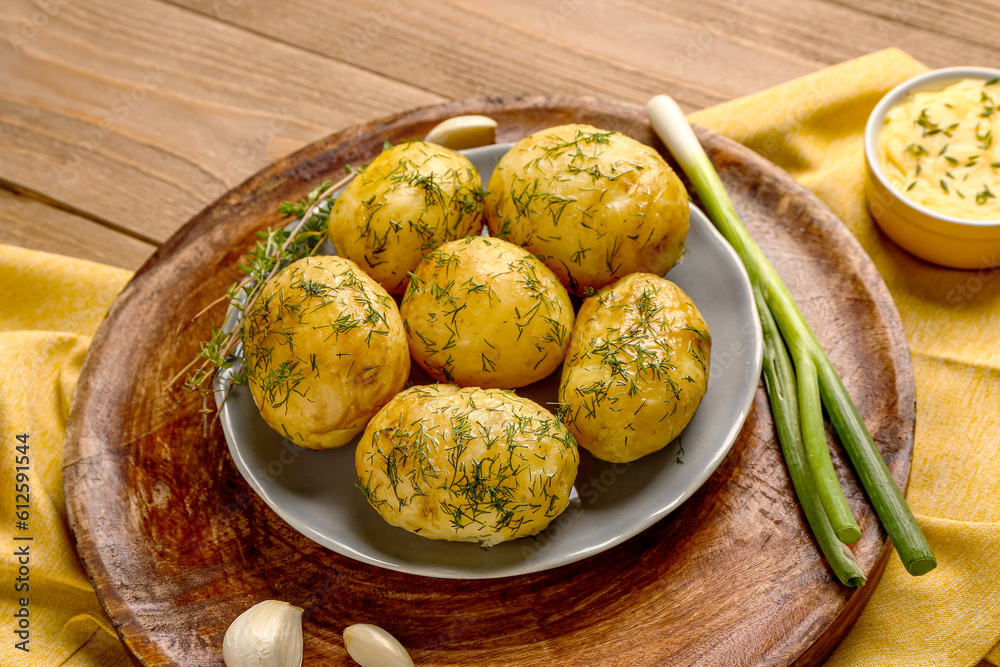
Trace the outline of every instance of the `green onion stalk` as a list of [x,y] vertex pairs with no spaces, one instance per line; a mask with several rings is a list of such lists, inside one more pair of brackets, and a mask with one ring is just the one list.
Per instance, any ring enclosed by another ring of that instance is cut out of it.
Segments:
[[[771,334],[772,362],[765,361],[765,382],[781,445],[798,495],[810,500],[801,501],[811,528],[838,577],[850,586],[865,582],[855,563],[852,571],[842,559],[846,546],[860,539],[860,531],[845,498],[830,457],[823,419],[824,406],[869,498],[908,573],[922,575],[935,567],[936,561],[932,551],[833,365],[781,279],[739,218],[721,180],[678,105],[668,96],[658,95],[646,105],[651,124],[691,182],[712,221],[734,249],[744,265],[757,295],[757,307],[767,341],[767,321],[776,324]],[[802,452],[812,484],[794,482]],[[822,508],[827,527],[817,518],[807,516],[814,505]],[[839,550],[823,543],[831,530],[841,544]],[[790,364],[786,369],[781,360],[790,357]]]
[[754,286],[754,296],[761,323],[764,343],[763,364],[763,376],[779,442],[795,491],[808,523],[825,558],[839,580],[847,586],[856,587],[863,585],[866,579],[850,549],[842,542],[834,531],[819,497],[809,466],[800,424],[799,404],[796,391],[790,390],[796,387],[796,378],[791,359],[775,322],[759,289]]

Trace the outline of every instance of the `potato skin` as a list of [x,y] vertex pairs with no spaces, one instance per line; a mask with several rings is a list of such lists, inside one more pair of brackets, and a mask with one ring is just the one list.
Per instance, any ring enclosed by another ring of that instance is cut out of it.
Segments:
[[711,344],[710,332],[697,307],[677,285],[659,276],[638,272],[624,278],[584,301],[580,309],[561,376],[559,400],[565,406],[560,415],[580,445],[602,460],[628,463],[664,447],[681,433],[695,413],[707,389]]
[[328,227],[328,235],[338,254],[353,260],[391,294],[402,294],[408,282],[408,272],[412,271],[425,253],[444,242],[480,233],[483,226],[483,189],[479,173],[466,157],[450,149],[420,141],[414,141],[394,146],[377,156],[345,189],[332,205]]
[[535,403],[505,390],[457,387],[453,385],[412,386],[394,397],[369,423],[357,447],[355,459],[358,483],[369,502],[388,523],[431,539],[482,543],[484,547],[540,532],[567,507],[580,459],[572,436],[554,415]]
[[525,137],[501,158],[489,182],[486,203],[487,223],[492,235],[509,240],[543,259],[573,295],[582,296],[635,271],[647,271],[662,275],[682,256],[688,229],[688,202],[685,188],[675,173],[655,150],[619,132],[607,132],[586,124],[557,126]]
[[265,421],[290,441],[312,450],[344,446],[363,430],[369,419],[405,385],[411,365],[401,318],[392,298],[353,262],[335,255],[303,258],[284,268],[266,284],[260,296],[247,312],[242,334],[244,367],[253,397]]
[[572,304],[566,291],[552,272],[538,259],[523,249],[501,239],[485,237],[469,237],[444,244],[424,257],[416,268],[401,305],[401,312],[413,359],[435,379],[465,386],[513,389],[539,380],[554,372],[564,358],[574,320]]

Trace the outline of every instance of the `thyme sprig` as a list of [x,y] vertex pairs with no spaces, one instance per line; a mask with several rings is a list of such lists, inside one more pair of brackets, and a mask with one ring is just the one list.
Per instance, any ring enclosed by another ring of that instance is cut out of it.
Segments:
[[[231,368],[234,363],[233,356],[241,339],[246,313],[258,299],[265,284],[282,268],[301,258],[314,255],[325,237],[329,211],[322,206],[337,191],[348,184],[357,173],[347,166],[347,175],[335,184],[325,181],[305,196],[294,202],[283,202],[277,211],[286,219],[294,218],[298,220],[292,226],[256,232],[257,240],[238,267],[245,277],[230,286],[225,294],[208,305],[193,317],[192,322],[227,300],[236,313],[235,322],[231,330],[213,325],[209,340],[202,342],[198,353],[167,385],[168,390],[184,377],[184,393],[199,392],[203,397],[202,413],[212,412],[207,399],[211,392],[210,383],[216,372]],[[234,384],[245,383],[245,374],[240,372],[231,379]]]

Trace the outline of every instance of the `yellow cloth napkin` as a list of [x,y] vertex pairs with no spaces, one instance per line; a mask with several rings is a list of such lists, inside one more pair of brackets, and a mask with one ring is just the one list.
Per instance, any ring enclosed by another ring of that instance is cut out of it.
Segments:
[[[866,211],[862,193],[865,169],[862,140],[865,122],[876,102],[891,88],[927,68],[894,48],[839,65],[778,87],[693,114],[690,120],[737,140],[785,169],[820,198],[844,221],[879,269],[899,309],[912,354],[916,379],[917,413],[914,457],[907,499],[938,558],[938,568],[918,579],[908,575],[895,555],[857,624],[826,664],[832,667],[923,665],[966,667],[975,665],[1000,641],[1000,616],[996,606],[1000,590],[1000,445],[1000,350],[997,333],[1000,322],[1000,269],[957,271],[934,266],[908,255],[881,233]],[[989,656],[995,663],[1000,656],[999,646]]]
[[0,359],[4,360],[0,380],[0,524],[0,591],[0,664],[9,667],[35,666],[122,667],[132,664],[101,607],[76,552],[68,526],[62,474],[63,441],[71,398],[90,341],[113,299],[130,277],[129,272],[80,260],[0,245]]
[[[1000,360],[994,332],[1000,322],[1000,271],[954,271],[931,266],[906,254],[880,233],[868,217],[862,198],[864,163],[861,139],[867,115],[884,92],[924,67],[898,50],[888,50],[837,66],[767,91],[692,115],[693,121],[738,140],[786,169],[834,210],[861,242],[885,278],[900,311],[913,355],[918,395],[917,435],[908,498],[938,557],[938,568],[922,578],[909,577],[894,556],[860,620],[827,663],[829,667],[920,665],[972,667],[1000,641],[1000,617],[995,610],[1000,580],[995,554],[1000,553],[1000,505],[996,491],[1000,477]],[[30,654],[14,648],[13,623],[21,594],[12,590],[20,566],[13,545],[2,549],[0,621],[5,639],[0,646],[0,665],[116,666],[130,664],[101,610],[75,552],[67,524],[61,474],[62,443],[69,402],[87,345],[112,299],[129,277],[125,271],[47,254],[0,246],[0,356],[6,363],[0,381],[0,435],[6,445],[0,494],[0,537],[6,545],[30,544]],[[31,504],[27,531],[15,528],[14,478],[16,435],[29,434]],[[987,657],[1000,661],[1000,646]],[[14,541],[15,536],[32,536],[32,541]]]

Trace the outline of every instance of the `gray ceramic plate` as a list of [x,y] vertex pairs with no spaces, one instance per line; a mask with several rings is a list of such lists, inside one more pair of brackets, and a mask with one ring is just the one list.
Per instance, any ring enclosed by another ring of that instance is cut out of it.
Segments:
[[[732,446],[749,411],[760,376],[763,344],[749,280],[736,254],[700,211],[692,206],[686,257],[667,275],[694,299],[709,327],[713,341],[708,391],[698,411],[679,439],[659,452],[628,465],[601,462],[581,450],[581,465],[569,508],[542,533],[485,549],[474,544],[431,541],[385,523],[355,486],[353,444],[330,451],[310,451],[289,443],[262,421],[246,386],[230,387],[231,371],[218,374],[215,384],[220,404],[220,417],[231,454],[244,479],[279,516],[303,535],[345,556],[383,568],[432,577],[478,579],[518,575],[554,568],[604,551],[642,531],[674,510],[708,479]],[[510,145],[496,145],[465,151],[487,183],[496,160]],[[555,400],[557,376],[517,391],[543,404]]]

